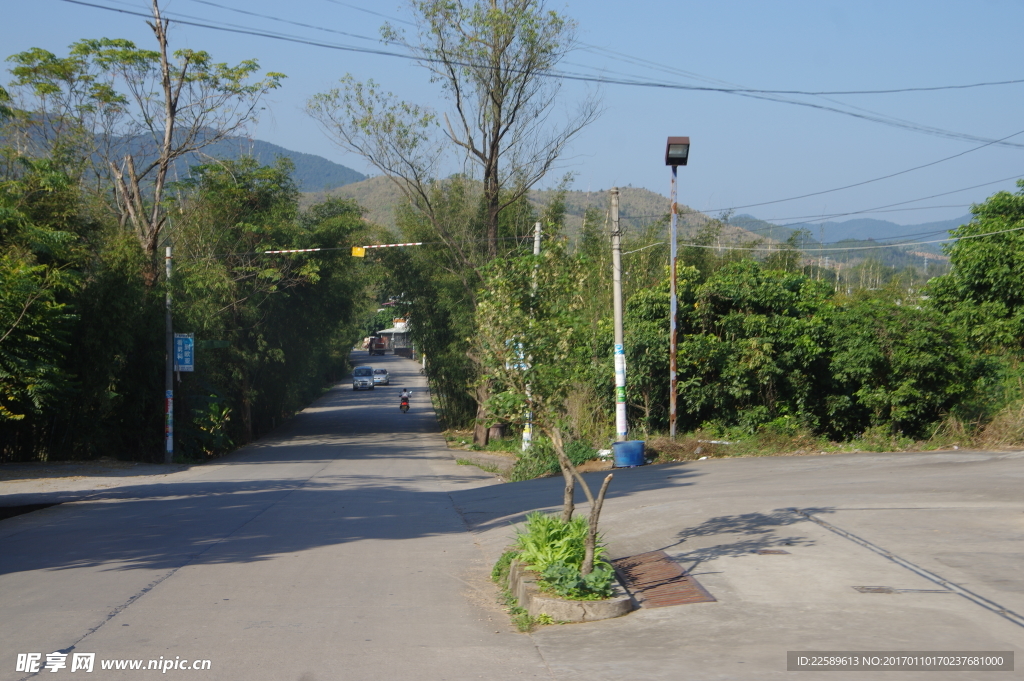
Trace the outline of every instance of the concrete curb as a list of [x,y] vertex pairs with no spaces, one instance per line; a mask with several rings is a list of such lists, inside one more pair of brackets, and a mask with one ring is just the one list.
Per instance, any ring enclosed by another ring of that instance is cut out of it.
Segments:
[[584,622],[608,619],[625,615],[634,609],[634,602],[617,581],[613,582],[614,597],[599,601],[578,601],[561,599],[541,593],[536,583],[535,573],[528,571],[519,561],[513,561],[510,566],[509,575],[509,588],[520,604],[533,618],[541,614],[546,614],[556,621],[571,622]]

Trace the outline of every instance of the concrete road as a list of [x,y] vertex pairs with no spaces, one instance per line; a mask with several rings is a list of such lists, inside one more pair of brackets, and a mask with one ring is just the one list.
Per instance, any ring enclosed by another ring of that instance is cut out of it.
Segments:
[[[560,478],[502,485],[473,467],[456,465],[438,434],[416,363],[388,356],[372,358],[396,374],[392,387],[357,393],[341,385],[273,435],[220,461],[139,484],[56,495],[67,503],[0,522],[0,680],[32,676],[14,671],[17,653],[68,652],[68,668],[42,678],[68,678],[74,652],[96,653],[96,679],[156,675],[156,671],[102,671],[101,660],[211,660],[210,671],[168,670],[169,677],[262,680],[492,679],[629,680],[833,678],[829,673],[786,672],[787,650],[856,651],[1024,650],[1024,453],[955,452],[716,460],[616,471],[602,521],[613,558],[662,548],[689,569],[718,601],[639,611],[613,621],[543,627],[530,635],[515,634],[496,605],[487,573],[526,511],[556,506],[561,497]],[[1022,672],[957,672],[845,672],[837,677],[878,680],[1023,678]],[[30,504],[56,498],[51,490],[0,497],[0,503]],[[397,411],[397,394],[404,384],[415,390],[410,414]],[[893,593],[860,593],[855,586],[890,586]],[[789,553],[758,555],[765,548]]]
[[[619,619],[583,625],[544,627],[532,635],[555,677],[562,680],[834,678],[830,673],[786,672],[786,651],[1016,651],[1015,672],[844,672],[838,678],[912,680],[1024,678],[1020,653],[1024,648],[1024,452],[953,452],[724,459],[616,471],[601,520],[612,558],[660,549],[677,558],[718,601],[644,610]],[[556,507],[561,495],[561,479],[546,479],[488,489],[464,490],[452,494],[491,559],[507,544],[508,525],[533,508]],[[891,587],[894,593],[861,593],[856,586]],[[783,554],[757,554],[762,549],[787,551]],[[594,489],[604,474],[590,474]]]
[[[17,654],[65,652],[67,668],[35,675],[44,678],[77,678],[85,672],[70,672],[74,653],[96,653],[94,679],[154,676],[158,671],[101,671],[100,660],[211,660],[211,671],[168,670],[165,676],[238,680],[515,679],[551,677],[531,638],[515,633],[497,606],[482,553],[454,507],[450,492],[493,484],[495,479],[473,467],[455,465],[439,433],[417,363],[388,355],[371,359],[393,373],[392,385],[355,393],[348,384],[339,386],[267,438],[216,463],[166,477],[163,482],[80,494],[85,498],[0,522],[0,679],[23,679],[33,675],[16,672]],[[403,385],[413,389],[412,410],[405,415],[398,410],[398,394]],[[50,496],[19,494],[18,504],[41,503]]]

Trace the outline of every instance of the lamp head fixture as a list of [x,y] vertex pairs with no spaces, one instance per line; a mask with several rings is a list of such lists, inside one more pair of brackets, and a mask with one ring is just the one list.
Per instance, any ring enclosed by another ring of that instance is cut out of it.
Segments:
[[666,165],[674,167],[687,165],[690,143],[689,137],[669,137],[667,140],[665,160]]

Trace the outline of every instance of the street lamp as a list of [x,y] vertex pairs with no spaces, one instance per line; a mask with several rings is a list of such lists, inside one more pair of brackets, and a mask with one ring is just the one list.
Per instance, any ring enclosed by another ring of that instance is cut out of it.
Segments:
[[690,143],[689,137],[669,137],[666,146],[666,157],[665,159],[666,165],[674,167],[687,165]]
[[675,440],[677,428],[677,260],[677,227],[678,221],[677,198],[677,167],[687,165],[690,146],[690,137],[668,137],[666,146],[665,163],[672,168],[672,175],[670,195],[671,206],[670,295],[670,397],[669,420],[670,438]]

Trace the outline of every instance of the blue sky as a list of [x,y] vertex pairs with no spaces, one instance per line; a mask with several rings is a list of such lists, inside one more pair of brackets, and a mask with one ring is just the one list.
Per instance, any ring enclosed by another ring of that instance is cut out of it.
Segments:
[[[1014,190],[1014,178],[1024,176],[1024,83],[945,91],[875,95],[785,96],[806,106],[721,93],[614,85],[599,86],[605,114],[576,140],[550,186],[567,170],[576,173],[574,188],[597,191],[616,185],[644,187],[668,195],[670,174],[662,163],[666,136],[687,134],[692,139],[690,166],[680,169],[680,202],[714,214],[730,209],[780,223],[874,217],[906,225],[958,217],[997,190]],[[832,0],[759,2],[738,0],[617,3],[591,0],[547,4],[578,21],[580,48],[566,59],[565,72],[681,85],[812,91],[916,88],[1023,79],[1018,28],[1024,24],[1024,3],[1019,0],[837,2]],[[273,94],[254,136],[295,150],[317,154],[364,172],[374,173],[362,160],[333,146],[302,111],[304,102],[348,72],[358,79],[371,78],[403,98],[441,109],[446,105],[423,71],[407,60],[328,49],[177,24],[171,31],[173,46],[208,50],[218,62],[257,58],[264,69],[287,73],[285,86]],[[163,0],[166,12],[338,44],[375,47],[382,14],[400,20],[412,19],[407,6],[394,0],[299,0],[287,3],[264,0]],[[0,44],[4,56],[35,46],[63,55],[71,42],[85,37],[125,37],[147,47],[153,38],[143,19],[57,0],[4,0]],[[855,184],[964,153],[959,157],[889,179],[792,201],[779,200]],[[944,131],[937,135],[811,107],[832,107],[872,118],[899,119],[901,125]],[[146,11],[145,0],[87,0],[108,7]],[[566,81],[562,92],[568,105],[595,87]],[[224,8],[241,9],[310,25],[305,27],[237,13]],[[990,145],[961,138],[1000,139],[1018,132],[1010,141],[1021,146]],[[372,38],[364,40],[328,32],[340,31]],[[862,212],[896,203],[884,212]]]

